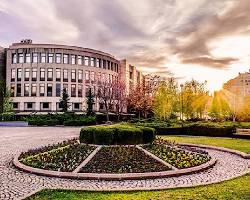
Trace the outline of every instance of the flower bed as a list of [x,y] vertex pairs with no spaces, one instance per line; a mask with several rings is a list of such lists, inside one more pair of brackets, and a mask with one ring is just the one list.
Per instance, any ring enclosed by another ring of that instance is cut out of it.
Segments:
[[118,146],[112,147],[103,147],[87,165],[80,170],[80,172],[85,173],[134,173],[153,172],[170,170],[170,168],[166,166],[147,155],[143,152],[135,147]]
[[19,161],[24,164],[35,168],[39,168],[49,170],[67,172],[71,172],[79,166],[83,161],[95,148],[96,147],[93,147],[75,142],[66,146],[61,147],[52,149],[53,150],[45,151],[41,151],[39,154],[36,150],[36,154],[28,154],[27,156],[19,157]]
[[185,151],[182,149],[178,149],[173,146],[169,146],[162,143],[159,143],[155,142],[155,143],[148,145],[143,146],[143,148],[147,150],[161,159],[167,162],[173,166],[179,169],[194,167],[202,164],[208,162],[211,158],[209,155],[203,154],[196,152],[189,152]]

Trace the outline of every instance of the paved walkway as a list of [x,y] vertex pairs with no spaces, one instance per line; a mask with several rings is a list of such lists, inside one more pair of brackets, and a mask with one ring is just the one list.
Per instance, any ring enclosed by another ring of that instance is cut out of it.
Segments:
[[16,169],[12,164],[13,156],[22,151],[60,141],[79,136],[79,128],[45,127],[40,128],[34,127],[24,127],[20,128],[8,127],[0,127],[0,199],[20,199],[26,195],[42,188],[57,188],[89,190],[127,190],[160,189],[178,187],[185,187],[197,185],[201,185],[218,182],[238,176],[242,175],[249,169],[250,161],[233,154],[213,150],[209,150],[210,154],[218,159],[218,163],[214,167],[202,172],[190,175],[185,175],[180,177],[176,177],[148,180],[105,181],[83,180],[75,180],[56,178],[52,178],[34,175],[22,172]]

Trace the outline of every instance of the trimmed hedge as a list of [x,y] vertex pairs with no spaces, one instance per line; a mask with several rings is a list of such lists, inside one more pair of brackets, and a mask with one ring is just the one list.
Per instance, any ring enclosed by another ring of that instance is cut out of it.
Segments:
[[27,118],[27,120],[29,125],[44,126],[44,125],[51,126],[59,125],[70,126],[76,126],[95,125],[96,123],[96,117],[94,116],[77,115],[72,113],[65,113],[63,114],[56,114],[38,115],[33,115]]
[[112,125],[108,126],[100,126],[88,127],[81,129],[80,136],[80,143],[97,144],[109,145],[120,144],[127,144],[127,145],[131,144],[152,143],[155,137],[155,131],[153,128],[139,127],[132,126],[128,125]]

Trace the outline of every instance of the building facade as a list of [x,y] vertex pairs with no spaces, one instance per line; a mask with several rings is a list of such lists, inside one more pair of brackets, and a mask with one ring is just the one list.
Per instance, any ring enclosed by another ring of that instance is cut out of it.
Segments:
[[244,96],[242,97],[250,95],[250,69],[249,72],[241,73],[239,73],[239,75],[233,79],[229,80],[228,82],[223,85],[223,89],[225,89],[237,95]]
[[[17,112],[56,112],[61,110],[59,104],[62,91],[65,87],[70,97],[70,110],[77,112],[86,110],[86,93],[90,87],[95,92],[100,84],[106,81],[110,83],[120,80],[127,82],[127,75],[129,68],[123,69],[124,65],[120,61],[110,54],[95,50],[86,48],[65,45],[43,44],[33,44],[31,40],[23,40],[19,43],[13,43],[6,51],[6,84],[11,90],[14,110]],[[102,107],[97,101],[94,106],[94,111],[101,111]],[[134,67],[130,80],[136,79],[136,72]]]

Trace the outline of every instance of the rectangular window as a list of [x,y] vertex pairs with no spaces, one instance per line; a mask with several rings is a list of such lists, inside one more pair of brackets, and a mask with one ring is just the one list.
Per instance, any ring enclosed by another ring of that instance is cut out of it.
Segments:
[[68,84],[63,84],[63,89],[67,89],[65,90],[68,91]]
[[71,86],[71,97],[76,97],[76,86],[77,85],[73,84]]
[[61,96],[61,84],[60,83],[56,83],[56,96],[59,97]]
[[71,82],[76,82],[76,70],[71,70]]
[[17,55],[18,54],[14,53],[12,55],[12,63],[15,64],[17,63]]
[[106,69],[106,60],[103,60],[103,68]]
[[11,82],[14,82],[15,80],[16,74],[16,70],[15,69],[11,69]]
[[76,56],[75,55],[71,55],[71,64],[75,65],[76,63]]
[[51,84],[47,84],[47,96],[50,97],[52,96],[52,89],[53,85]]
[[110,61],[107,61],[107,67],[109,71],[110,69]]
[[52,81],[53,79],[53,69],[52,68],[48,68],[47,75],[47,81]]
[[26,67],[25,72],[25,81],[29,81],[30,73],[30,69],[27,69]]
[[19,107],[17,102],[13,102],[13,109],[18,109]]
[[40,95],[40,96],[44,96],[45,94],[45,84],[40,84],[40,89],[39,87]]
[[85,71],[85,80],[88,81],[89,81],[90,77],[90,72],[89,71]]
[[96,67],[98,67],[99,69],[100,65],[100,59],[98,57],[96,60]]
[[45,68],[41,68],[40,71],[40,81],[45,81]]
[[106,74],[103,73],[102,76],[102,82],[105,83]]
[[36,84],[32,84],[31,91],[31,96],[36,96],[37,90],[37,85]]
[[53,63],[53,58],[54,54],[53,53],[49,53],[48,56],[48,63]]
[[82,91],[83,89],[82,85],[78,85],[78,97],[82,97],[82,93],[83,95]]
[[45,103],[41,103],[42,109],[48,110],[50,108],[50,104],[47,102],[43,102]]
[[32,71],[32,81],[36,81],[37,79],[37,69],[33,68]]
[[42,63],[46,63],[46,54],[45,53],[41,53],[40,56],[40,62]]
[[24,63],[24,56],[21,52],[19,55],[18,53],[19,63]]
[[78,82],[81,83],[82,83],[83,77],[83,70],[78,70]]
[[90,78],[92,82],[95,81],[95,72],[91,72]]
[[22,70],[23,69],[19,68],[17,70],[17,81],[21,81],[22,74]]
[[61,81],[61,69],[57,68],[56,71],[56,81],[59,82]]
[[25,57],[26,63],[30,63],[31,61],[31,57],[30,53],[26,53],[26,57],[25,55],[26,59]]
[[17,84],[16,96],[19,97],[21,96],[21,84]]
[[38,63],[38,53],[33,53],[32,63],[33,62],[34,63]]
[[29,110],[33,109],[33,104],[35,103],[29,102],[25,103],[26,106],[24,107]]
[[78,56],[78,65],[82,65],[82,56]]
[[98,75],[98,83],[101,83],[101,72],[99,72]]
[[15,93],[15,84],[11,84],[11,92],[10,90],[11,94],[11,97],[14,97]]
[[29,84],[24,84],[24,96],[29,96]]
[[89,58],[90,57],[86,56],[84,58],[84,65],[89,66]]
[[63,54],[63,62],[64,64],[68,64],[69,62],[69,55],[67,54]]
[[111,70],[114,71],[113,68],[113,62],[111,62]]
[[75,106],[73,107],[75,111],[76,110],[80,110],[80,103],[74,103],[73,105]]
[[61,63],[61,55],[62,54],[58,53],[56,55],[56,63],[59,64]]
[[91,57],[91,66],[94,67],[95,65],[95,58]]
[[63,69],[63,80],[64,82],[68,82],[68,70],[67,69]]

